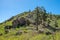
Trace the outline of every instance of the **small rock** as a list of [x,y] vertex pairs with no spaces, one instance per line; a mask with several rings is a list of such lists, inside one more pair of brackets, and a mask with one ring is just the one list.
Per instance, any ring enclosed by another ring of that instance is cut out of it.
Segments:
[[9,30],[7,28],[5,31],[5,34],[9,33]]
[[53,34],[50,32],[46,32],[46,36],[47,35]]
[[1,36],[4,34],[0,33],[0,37]]
[[23,32],[24,31],[19,31],[14,35],[21,35]]

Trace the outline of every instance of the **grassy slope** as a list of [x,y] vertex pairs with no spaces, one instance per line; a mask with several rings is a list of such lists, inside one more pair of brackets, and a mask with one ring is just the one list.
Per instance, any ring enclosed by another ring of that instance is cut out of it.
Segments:
[[[60,32],[56,32],[55,36],[54,34],[53,37],[52,36],[52,35],[39,34],[35,33],[34,32],[30,30],[25,30],[27,29],[23,27],[15,30],[10,29],[12,30],[9,31],[11,32],[5,35],[4,32],[4,26],[7,25],[12,25],[12,21],[14,21],[13,20],[9,21],[0,25],[0,33],[4,33],[2,34],[4,35],[0,36],[0,40],[53,40],[53,38],[54,36],[55,40],[60,40],[59,36],[60,38]],[[17,36],[13,35],[14,34],[19,30],[22,29],[24,31],[28,32],[28,33]],[[60,28],[60,19],[58,20],[57,21]],[[27,14],[23,16],[29,15]],[[15,17],[14,19],[16,19]],[[21,15],[21,17],[22,17],[22,16]]]
[[[0,36],[0,40],[53,40],[53,36],[55,40],[60,40],[60,32],[56,32],[56,34],[55,35],[51,35],[39,34],[34,34],[36,33],[33,34],[32,32],[28,32],[30,33],[19,35],[20,36],[15,36],[11,34],[11,33],[6,35]],[[15,31],[14,30],[14,32],[15,32]]]

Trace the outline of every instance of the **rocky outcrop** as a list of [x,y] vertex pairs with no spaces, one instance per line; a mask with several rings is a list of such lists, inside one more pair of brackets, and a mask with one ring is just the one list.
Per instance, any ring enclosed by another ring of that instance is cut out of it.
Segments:
[[26,19],[23,17],[19,18],[18,18],[12,22],[12,24],[13,28],[17,28],[15,27],[19,28],[21,26],[25,26],[30,24],[30,21]]

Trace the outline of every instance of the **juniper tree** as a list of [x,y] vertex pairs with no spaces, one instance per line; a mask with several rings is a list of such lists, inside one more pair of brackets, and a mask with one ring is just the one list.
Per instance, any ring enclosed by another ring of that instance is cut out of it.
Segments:
[[43,26],[41,27],[45,27],[45,23],[47,18],[46,9],[45,11],[44,7],[41,7],[41,11],[42,9],[40,17],[41,16],[40,20],[41,19],[42,20],[42,24]]
[[38,26],[39,22],[42,22],[40,24],[46,25],[43,23],[45,22],[47,18],[46,11],[44,8],[45,7],[36,7],[36,10],[35,8],[34,13],[36,14],[35,18],[36,16],[35,20],[36,24],[36,30],[38,30]]
[[55,27],[58,27],[58,24],[56,19],[55,22]]
[[38,25],[39,19],[38,14],[39,16],[39,7],[37,7],[36,10],[36,30],[38,30]]

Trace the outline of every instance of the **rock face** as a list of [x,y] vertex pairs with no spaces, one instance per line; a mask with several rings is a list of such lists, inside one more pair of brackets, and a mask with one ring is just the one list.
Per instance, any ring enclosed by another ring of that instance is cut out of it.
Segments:
[[17,28],[15,27],[19,28],[19,26],[25,26],[30,24],[29,20],[27,20],[23,17],[19,18],[18,18],[12,22],[12,24],[13,28]]
[[19,23],[17,19],[13,21],[12,24],[13,28],[16,28],[17,27]]
[[26,25],[26,21],[24,17],[22,17],[18,20],[19,22],[20,27],[21,26]]

